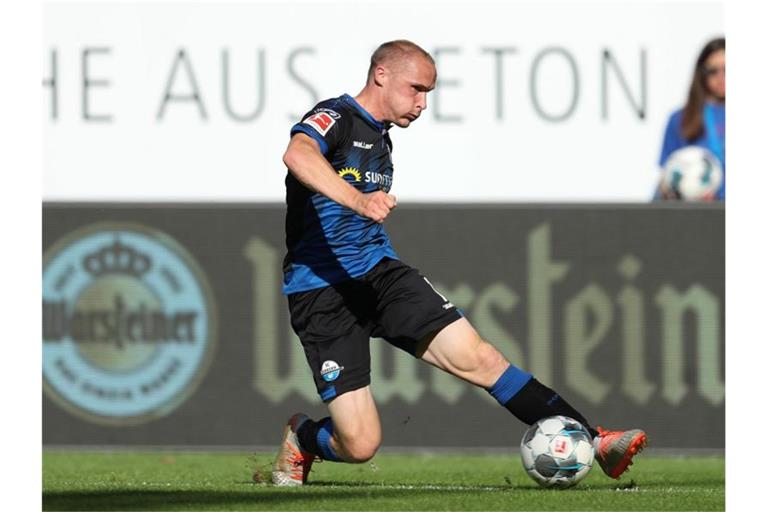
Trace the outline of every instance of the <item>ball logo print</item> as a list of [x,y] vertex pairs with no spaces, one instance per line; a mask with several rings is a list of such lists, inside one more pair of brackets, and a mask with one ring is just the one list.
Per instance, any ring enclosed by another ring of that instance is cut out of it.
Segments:
[[334,381],[339,377],[340,373],[344,368],[343,366],[339,366],[336,362],[331,360],[328,360],[322,363],[321,370],[321,376],[326,382],[330,382]]
[[166,415],[181,404],[194,390],[209,366],[215,342],[215,311],[212,293],[203,272],[187,251],[167,235],[144,226],[120,223],[102,223],[83,228],[60,239],[45,253],[43,275],[43,387],[47,396],[73,414],[96,423],[116,425],[138,424]]

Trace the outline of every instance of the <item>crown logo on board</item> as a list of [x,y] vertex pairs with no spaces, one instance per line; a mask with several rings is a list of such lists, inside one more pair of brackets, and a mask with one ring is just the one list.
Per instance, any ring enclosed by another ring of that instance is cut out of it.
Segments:
[[138,278],[142,277],[151,268],[151,261],[149,257],[127,245],[122,244],[117,236],[111,245],[107,245],[96,251],[90,254],[83,259],[83,266],[85,270],[95,277],[111,273],[122,274],[128,274]]

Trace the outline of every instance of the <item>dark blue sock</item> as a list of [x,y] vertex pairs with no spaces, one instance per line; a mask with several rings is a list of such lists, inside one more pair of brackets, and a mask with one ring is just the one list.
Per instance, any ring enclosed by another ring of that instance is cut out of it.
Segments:
[[324,420],[320,425],[317,435],[317,444],[321,453],[319,455],[324,460],[340,462],[341,460],[331,445],[330,441],[333,433],[333,424],[330,417]]
[[326,417],[316,422],[311,420],[305,421],[297,431],[297,435],[301,448],[308,453],[318,456],[325,460],[334,461],[340,461],[339,457],[330,445],[330,441],[333,431],[333,425],[330,417]]
[[301,449],[311,454],[319,456],[321,455],[319,447],[317,444],[317,434],[321,423],[330,418],[325,418],[316,422],[310,419],[301,424],[296,433],[298,438]]
[[511,364],[488,391],[501,405],[504,405],[513,397],[532,379],[532,375],[512,365]]
[[511,365],[488,391],[502,405],[523,422],[530,425],[543,418],[556,415],[563,415],[579,421],[590,433],[593,437],[597,436],[597,431],[590,426],[586,419],[557,393],[538,381],[529,374]]

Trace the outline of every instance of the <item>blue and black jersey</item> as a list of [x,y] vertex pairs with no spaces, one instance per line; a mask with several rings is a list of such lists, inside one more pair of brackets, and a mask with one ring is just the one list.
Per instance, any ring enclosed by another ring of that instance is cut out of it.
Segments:
[[[383,225],[360,215],[318,193],[309,190],[289,172],[286,178],[286,237],[287,253],[283,264],[284,276],[283,292],[289,294],[324,287],[364,275],[385,257],[398,259],[384,230]],[[391,158],[392,144],[388,134],[388,127],[375,119],[350,96],[346,95],[320,102],[291,128],[291,136],[300,132],[313,138],[334,170],[344,179],[361,192],[366,193],[382,190],[388,192],[392,185],[393,166]]]

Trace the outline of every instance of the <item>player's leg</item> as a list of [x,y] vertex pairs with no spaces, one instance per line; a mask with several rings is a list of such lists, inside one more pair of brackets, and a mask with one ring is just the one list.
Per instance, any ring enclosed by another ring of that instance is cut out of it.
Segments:
[[330,416],[316,422],[309,420],[299,429],[297,434],[302,447],[308,452],[316,455],[325,460],[359,463],[370,460],[375,454],[381,443],[381,426],[378,412],[369,387],[362,388],[347,392],[333,399],[328,405]]
[[370,360],[369,341],[372,322],[367,319],[372,307],[372,301],[365,289],[354,283],[290,295],[289,302],[292,325],[302,344],[320,397],[329,407],[331,416],[314,421],[302,413],[292,416],[285,427],[281,445],[273,465],[272,478],[276,485],[302,485],[305,481],[315,458],[340,462],[361,462],[373,456],[380,443],[381,431],[378,414],[369,389],[370,379]]
[[379,313],[375,320],[374,335],[380,335],[392,344],[460,378],[486,389],[503,405],[525,423],[530,424],[543,417],[562,414],[588,425],[584,417],[554,392],[534,379],[530,374],[510,364],[496,348],[482,339],[471,325],[447,298],[435,290],[431,283],[415,269],[399,261],[385,259],[367,279],[377,292],[377,309]]
[[556,415],[568,416],[584,424],[593,436],[598,436],[597,430],[592,429],[586,419],[557,393],[535,379],[532,375],[513,365],[492,345],[481,338],[475,329],[465,318],[461,318],[424,339],[420,344],[419,356],[425,361],[443,370],[471,383],[485,388],[499,403],[510,411],[520,420],[529,425],[545,417]]
[[645,443],[645,434],[639,430],[615,433],[606,433],[593,429],[582,415],[557,393],[537,380],[532,375],[513,365],[492,345],[484,340],[446,297],[436,291],[425,277],[416,270],[398,261],[390,261],[380,267],[380,271],[372,281],[380,293],[378,300],[380,313],[376,320],[375,334],[383,337],[392,344],[456,376],[485,389],[503,406],[526,424],[531,424],[542,418],[555,415],[568,416],[582,423],[596,439],[598,459],[606,473],[615,477],[626,469],[632,457]]
[[484,388],[503,406],[519,419],[529,425],[543,418],[555,415],[561,415],[573,418],[583,424],[594,438],[597,459],[605,473],[616,479],[632,464],[632,457],[643,449],[646,443],[646,435],[642,430],[610,431],[592,428],[582,415],[557,393],[537,380],[530,374],[512,365],[489,343],[483,340],[467,320],[463,318],[443,328],[437,333],[426,336],[420,344],[417,353],[422,359],[443,370]]
[[344,393],[331,400],[328,405],[331,416],[315,421],[301,412],[292,416],[285,427],[281,445],[272,468],[272,482],[280,486],[296,486],[305,484],[315,458],[335,462],[361,463],[371,459],[379,448],[381,441],[381,427],[378,413],[369,386]]

